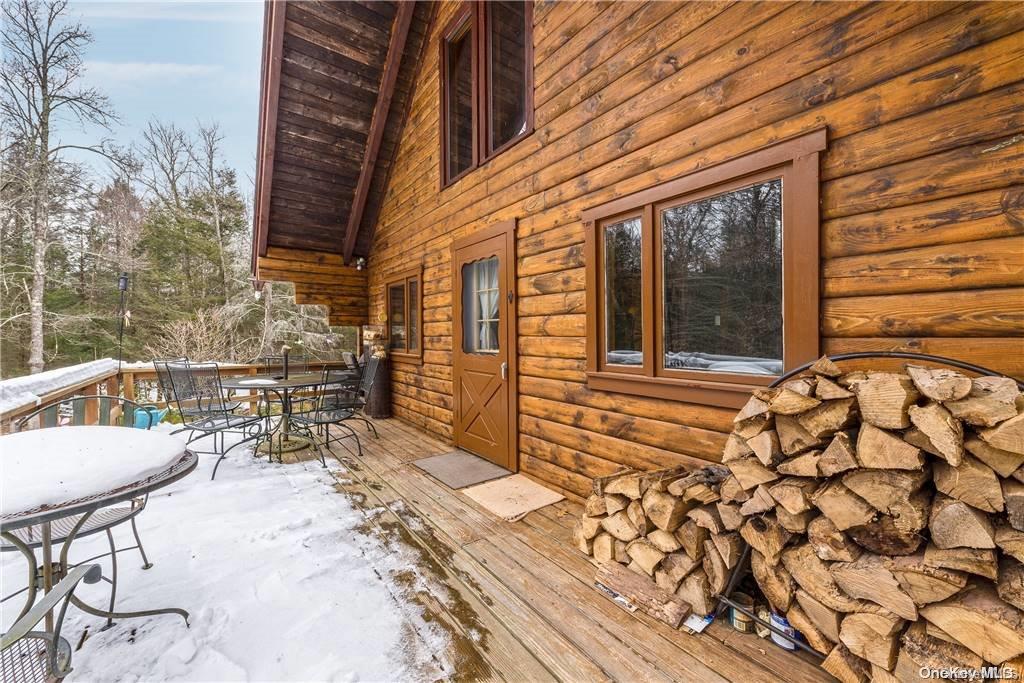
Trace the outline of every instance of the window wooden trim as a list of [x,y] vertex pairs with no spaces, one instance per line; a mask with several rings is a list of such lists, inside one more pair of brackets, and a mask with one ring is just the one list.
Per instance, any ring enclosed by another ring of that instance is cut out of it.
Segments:
[[[827,147],[826,129],[819,129],[587,210],[581,214],[586,232],[587,340],[586,372],[588,385],[593,389],[727,407],[741,407],[753,387],[767,385],[776,377],[742,374],[670,369],[663,368],[661,329],[662,303],[660,296],[660,208],[697,200],[774,178],[782,178],[783,244],[783,369],[787,370],[819,357],[819,153]],[[603,245],[602,227],[639,213],[643,214],[643,366],[623,371],[623,366],[605,364]]]
[[[385,283],[384,290],[385,309],[388,320],[386,326],[388,340],[386,347],[389,356],[400,362],[422,364],[423,344],[423,288],[422,267],[416,267],[390,275]],[[390,288],[401,285],[404,289],[404,312],[406,346],[404,350],[391,349],[391,325]],[[409,330],[409,314],[410,310],[409,281],[417,281],[417,300],[414,305],[417,316],[417,327],[415,337],[417,349],[413,351],[408,350],[408,342],[411,337]]]
[[[466,0],[442,31],[438,42],[439,60],[440,118],[440,190],[450,186],[469,173],[510,148],[534,132],[534,98],[533,5],[532,0],[523,3],[525,11],[525,62],[524,75],[526,80],[524,110],[526,122],[523,132],[493,150],[490,149],[491,123],[487,106],[490,83],[487,55],[488,51],[487,13],[485,0]],[[448,57],[447,44],[464,30],[468,23],[472,36],[472,160],[470,166],[454,176],[448,176]]]

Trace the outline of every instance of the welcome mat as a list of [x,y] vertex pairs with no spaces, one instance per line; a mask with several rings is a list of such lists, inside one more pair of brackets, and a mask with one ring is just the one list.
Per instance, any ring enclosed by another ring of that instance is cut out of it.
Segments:
[[460,489],[501,477],[509,476],[511,472],[489,461],[462,450],[456,450],[447,453],[417,460],[413,464],[436,479],[453,489]]
[[508,521],[517,521],[531,512],[564,499],[562,495],[550,490],[522,475],[516,474],[465,489],[464,494],[494,514]]

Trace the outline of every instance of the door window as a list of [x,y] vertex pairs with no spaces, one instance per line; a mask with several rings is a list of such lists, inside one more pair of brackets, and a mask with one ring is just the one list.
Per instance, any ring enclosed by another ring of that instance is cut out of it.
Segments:
[[498,334],[500,317],[498,275],[499,260],[496,256],[463,265],[462,270],[463,294],[463,351],[467,353],[479,353],[494,354],[500,350],[499,338]]

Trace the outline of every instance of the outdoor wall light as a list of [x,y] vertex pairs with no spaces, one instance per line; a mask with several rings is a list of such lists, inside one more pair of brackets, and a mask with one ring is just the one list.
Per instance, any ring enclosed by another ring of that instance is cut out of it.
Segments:
[[364,257],[358,257],[355,262],[356,269],[361,271],[366,268],[367,262]]

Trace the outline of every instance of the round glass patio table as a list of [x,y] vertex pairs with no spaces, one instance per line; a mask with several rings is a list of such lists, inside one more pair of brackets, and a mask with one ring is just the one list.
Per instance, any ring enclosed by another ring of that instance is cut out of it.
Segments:
[[[65,426],[30,430],[0,437],[0,536],[24,555],[29,565],[28,597],[22,615],[35,603],[39,570],[31,545],[39,542],[43,557],[42,576],[43,590],[47,592],[67,573],[69,551],[81,528],[93,514],[106,507],[140,497],[175,482],[195,470],[199,456],[187,449],[184,442],[168,433],[111,426]],[[86,612],[109,619],[173,613],[188,619],[188,613],[182,609],[170,608],[128,612],[116,612],[93,607],[72,594],[72,603]],[[71,517],[78,517],[63,541],[58,563],[53,562],[52,523]],[[53,626],[48,614],[47,629]]]
[[[224,388],[230,390],[254,390],[263,392],[265,401],[269,403],[268,393],[273,393],[281,405],[281,419],[271,431],[271,437],[268,442],[260,446],[259,450],[272,452],[280,458],[283,453],[304,449],[310,445],[309,439],[296,435],[291,431],[290,420],[292,413],[292,399],[295,392],[318,388],[324,384],[322,372],[290,375],[287,379],[280,375],[248,375],[223,378],[221,383]],[[340,377],[328,384],[337,384],[353,381],[356,377],[355,373],[340,373]],[[268,411],[267,419],[269,424],[270,415]]]

